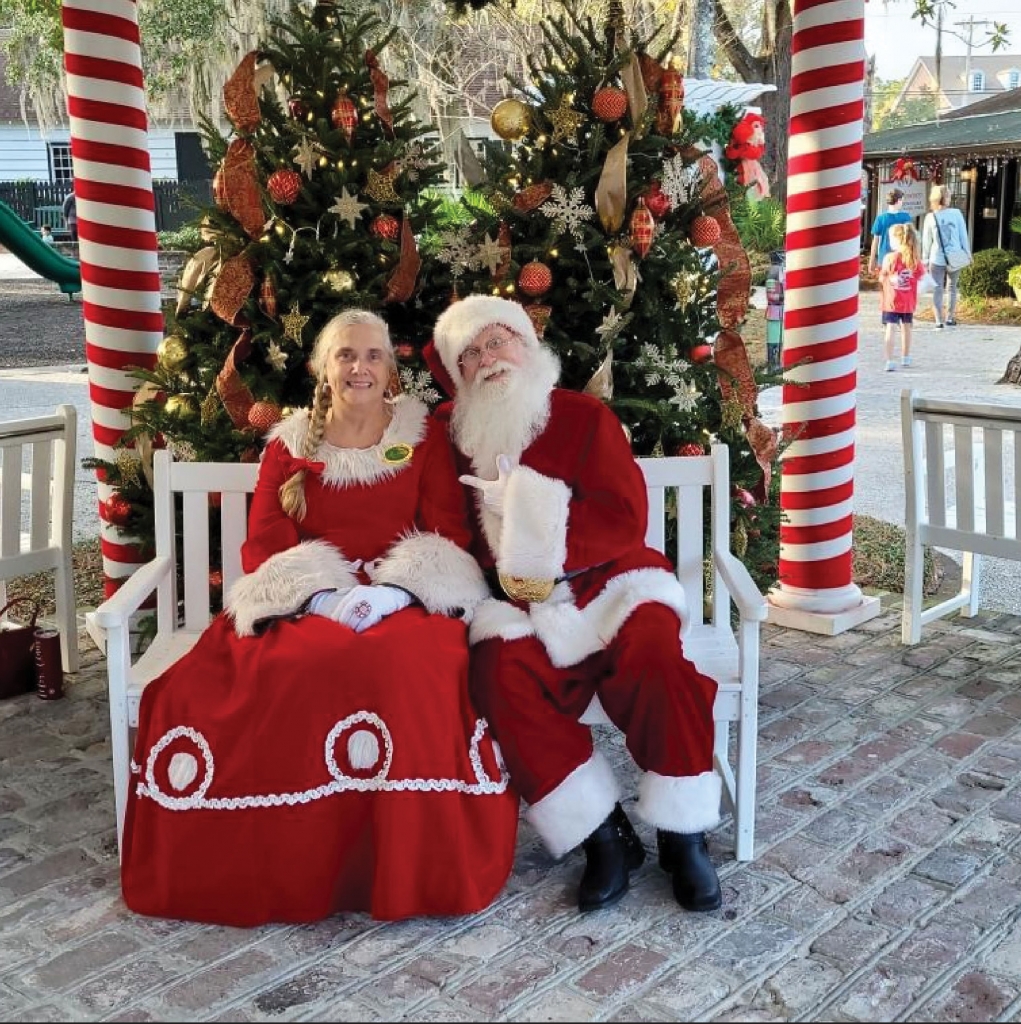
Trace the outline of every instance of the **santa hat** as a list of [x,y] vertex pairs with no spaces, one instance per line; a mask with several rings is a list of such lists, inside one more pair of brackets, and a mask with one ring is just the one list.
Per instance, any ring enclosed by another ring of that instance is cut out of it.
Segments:
[[525,345],[532,348],[539,348],[539,341],[530,317],[519,303],[499,297],[480,295],[470,295],[450,305],[437,320],[433,335],[433,343],[445,369],[454,382],[459,382],[463,379],[457,362],[461,354],[485,327],[494,324],[503,325],[521,337]]

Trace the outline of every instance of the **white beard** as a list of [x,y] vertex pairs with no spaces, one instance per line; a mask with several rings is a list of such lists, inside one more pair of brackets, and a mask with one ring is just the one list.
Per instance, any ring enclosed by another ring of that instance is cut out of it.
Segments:
[[[471,459],[475,474],[483,479],[494,480],[497,476],[496,456],[506,455],[514,466],[524,451],[545,429],[550,414],[550,397],[560,375],[560,362],[551,350],[541,346],[530,352],[531,358],[520,366],[500,361],[480,372],[472,383],[464,383],[458,390],[451,419],[452,436],[457,447]],[[494,382],[488,379],[502,370],[506,372],[503,379]]]

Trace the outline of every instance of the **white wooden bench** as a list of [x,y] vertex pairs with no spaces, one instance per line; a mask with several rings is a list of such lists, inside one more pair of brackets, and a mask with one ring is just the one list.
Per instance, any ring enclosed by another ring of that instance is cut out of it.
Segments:
[[67,672],[78,671],[79,655],[72,560],[73,505],[77,434],[76,409],[71,405],[60,405],[52,415],[0,422],[0,608],[6,603],[7,581],[45,571],[54,571],[56,622],[59,630],[63,669]]
[[[118,837],[121,841],[130,767],[130,736],[137,723],[142,688],[190,649],[210,621],[210,548],[208,503],[211,492],[220,495],[223,592],[241,575],[240,548],[247,531],[246,497],[255,488],[257,465],[174,463],[165,450],[154,453],[155,559],[139,568],[116,593],[89,616],[90,630],[101,646],[104,638],[108,665],[113,761]],[[649,544],[664,551],[667,516],[676,510],[684,527],[678,531],[678,551],[673,553],[690,607],[692,623],[684,638],[684,649],[700,669],[720,683],[714,714],[717,722],[715,753],[734,815],[737,860],[751,860],[753,851],[756,775],[757,704],[759,669],[759,623],[766,618],[767,605],[744,566],[729,552],[729,463],[727,446],[715,446],[711,456],[639,460],[648,483],[650,503]],[[132,665],[130,635],[132,618],[155,590],[157,594],[157,629],[154,641]],[[179,609],[176,574],[174,495],[182,495],[183,531],[183,600]],[[703,545],[707,525],[712,539],[712,610],[707,622],[702,617],[705,574]],[[729,723],[737,723],[735,768],[730,768]],[[597,705],[586,712],[583,722],[606,721]],[[703,498],[707,487],[711,496],[709,524],[704,521]],[[731,624],[731,600],[740,614],[736,633]]]
[[[918,644],[923,625],[960,609],[962,616],[975,616],[979,607],[980,555],[1021,560],[1021,508],[1018,503],[1018,480],[1021,475],[1021,409],[988,404],[968,403],[923,398],[911,390],[904,390],[901,403],[905,477],[905,583],[902,622],[902,643]],[[958,593],[923,610],[923,550],[926,545],[963,553],[962,584]],[[947,480],[952,473],[953,485],[948,489]]]

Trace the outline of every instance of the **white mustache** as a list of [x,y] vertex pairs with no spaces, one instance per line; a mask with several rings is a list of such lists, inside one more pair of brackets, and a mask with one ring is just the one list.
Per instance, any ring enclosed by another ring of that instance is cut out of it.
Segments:
[[494,363],[490,366],[480,370],[476,377],[476,382],[481,383],[502,372],[507,371],[513,372],[518,367],[514,364],[502,360]]

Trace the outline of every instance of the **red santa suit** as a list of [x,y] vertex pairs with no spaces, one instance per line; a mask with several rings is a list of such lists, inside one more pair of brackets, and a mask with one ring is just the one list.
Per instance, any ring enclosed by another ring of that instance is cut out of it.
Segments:
[[[142,697],[124,837],[122,888],[127,905],[141,913],[234,925],[312,921],[341,910],[367,911],[379,919],[472,913],[488,905],[502,887],[512,867],[518,808],[486,723],[469,703],[466,621],[488,589],[471,555],[463,499],[445,433],[417,399],[398,399],[392,421],[379,445],[354,451],[322,443],[306,480],[307,515],[300,523],[282,513],[277,491],[298,465],[310,419],[303,410],[278,426],[264,454],[241,558],[246,572],[228,595],[227,611],[215,619],[189,654],[146,687]],[[421,600],[360,633],[321,615],[294,615],[315,592],[374,581],[399,584]]]
[[[477,607],[470,630],[472,694],[493,728],[516,788],[530,805],[527,816],[556,857],[573,848],[594,831],[613,809],[620,795],[608,762],[594,749],[589,728],[577,721],[595,695],[612,721],[625,732],[627,746],[643,772],[637,810],[646,822],[669,832],[701,833],[718,824],[721,781],[713,769],[715,683],[683,656],[681,634],[685,606],[683,590],[667,558],[645,544],[647,501],[645,482],[618,419],[601,401],[583,394],[550,388],[537,422],[520,450],[504,451],[513,466],[507,478],[501,519],[479,502],[474,551],[481,564],[502,576],[557,581],[549,598],[533,602],[492,599]],[[539,355],[538,341],[523,308],[504,301],[473,295],[451,306],[437,322],[433,344],[449,378],[457,383],[458,399],[437,412],[450,423],[455,448],[462,442],[454,409],[464,387],[457,361],[460,354],[495,313]],[[496,469],[484,459],[479,465],[459,450],[462,471],[492,480]],[[532,365],[519,371],[533,378]]]

